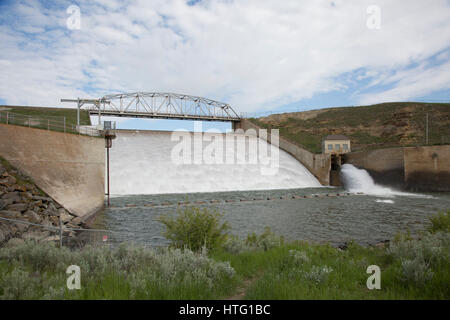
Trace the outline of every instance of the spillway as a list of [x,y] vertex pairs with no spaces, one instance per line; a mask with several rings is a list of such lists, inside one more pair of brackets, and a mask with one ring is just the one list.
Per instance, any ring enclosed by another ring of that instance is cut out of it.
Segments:
[[[217,141],[217,134],[204,133],[202,139],[208,141],[203,141],[200,147],[192,141],[192,149],[185,159],[194,159],[189,163],[177,161],[177,151],[182,140],[176,141],[170,132],[141,131],[118,131],[110,152],[110,176],[111,192],[112,196],[139,194],[155,194],[259,190],[321,187],[320,183],[306,168],[290,155],[280,149],[274,153],[275,147],[260,139],[253,137],[258,143],[258,149],[252,148],[250,142],[252,138],[247,137],[245,152],[237,145],[230,145],[223,140],[223,151],[218,148],[212,153],[216,161],[207,161],[213,143]],[[277,155],[276,161],[268,164],[260,156],[261,148],[269,150],[268,155]],[[224,162],[217,161],[221,156]],[[257,163],[251,161],[258,157]],[[236,161],[228,162],[229,158]],[[180,153],[185,157],[184,151]]]
[[[354,165],[350,164],[344,164],[341,169],[341,175],[343,184],[346,189],[351,192],[361,192],[365,194],[370,195],[384,197],[406,196],[419,197],[426,197],[431,198],[431,196],[404,192],[400,191],[387,187],[376,184],[373,179],[368,172],[364,169],[357,169]],[[384,203],[390,203],[389,201]]]

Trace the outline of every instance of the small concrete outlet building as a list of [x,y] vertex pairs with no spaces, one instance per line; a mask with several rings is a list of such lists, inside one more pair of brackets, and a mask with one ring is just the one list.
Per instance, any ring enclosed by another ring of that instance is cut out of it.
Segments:
[[350,138],[347,137],[343,135],[327,135],[322,141],[322,152],[325,154],[332,154],[336,155],[343,154],[350,152],[351,152]]

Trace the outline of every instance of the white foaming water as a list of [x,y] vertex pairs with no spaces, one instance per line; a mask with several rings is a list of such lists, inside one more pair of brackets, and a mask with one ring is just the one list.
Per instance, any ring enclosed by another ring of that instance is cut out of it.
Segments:
[[[373,179],[366,170],[357,168],[351,164],[344,164],[341,168],[341,177],[345,188],[350,192],[362,192],[365,194],[378,196],[390,198],[397,196],[407,196],[429,198],[433,198],[429,196],[398,191],[397,190],[375,184]],[[389,200],[384,201],[382,200],[377,200],[377,202],[383,202],[390,203]]]
[[[110,151],[110,178],[112,195],[151,194],[180,193],[233,191],[281,189],[317,187],[321,186],[317,179],[302,165],[290,155],[279,149],[279,169],[275,175],[262,175],[261,170],[262,164],[176,164],[171,157],[172,150],[179,142],[171,140],[171,134],[167,132],[119,132]],[[211,143],[203,142],[203,151]],[[224,153],[233,152],[227,146]],[[252,153],[246,148],[247,157]],[[261,139],[259,143],[268,144]]]
[[384,200],[378,199],[374,202],[381,203],[387,203],[392,204],[395,202],[392,200]]

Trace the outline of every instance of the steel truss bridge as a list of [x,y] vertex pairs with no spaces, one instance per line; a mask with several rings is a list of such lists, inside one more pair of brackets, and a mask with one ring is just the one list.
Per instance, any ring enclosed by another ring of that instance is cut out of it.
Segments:
[[241,119],[229,104],[201,97],[172,93],[140,92],[134,93],[128,93],[107,95],[99,99],[61,99],[61,102],[77,102],[78,110],[78,125],[79,123],[79,112],[81,108],[88,110],[90,115],[106,116],[123,117],[148,118],[178,119],[189,120],[218,121],[238,122]]

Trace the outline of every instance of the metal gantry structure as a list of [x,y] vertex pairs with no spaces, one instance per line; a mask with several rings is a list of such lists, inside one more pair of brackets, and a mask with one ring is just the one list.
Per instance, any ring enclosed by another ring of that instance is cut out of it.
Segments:
[[229,104],[205,98],[183,94],[171,93],[147,92],[136,92],[132,93],[126,93],[107,95],[99,99],[61,99],[62,102],[77,102],[78,106],[78,111],[82,108],[88,110],[91,115],[105,116],[124,117],[147,118],[179,119],[190,120],[219,121],[229,121],[233,122],[240,121],[240,117],[238,115]]

